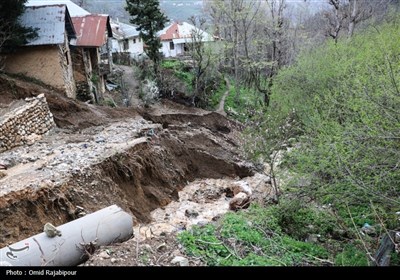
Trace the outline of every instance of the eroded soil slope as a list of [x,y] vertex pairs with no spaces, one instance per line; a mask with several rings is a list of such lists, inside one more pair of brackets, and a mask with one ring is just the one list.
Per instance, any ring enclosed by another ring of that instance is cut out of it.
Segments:
[[[189,109],[167,102],[156,105],[160,107],[138,112],[132,109],[114,109],[79,103],[65,98],[49,90],[39,87],[30,89],[21,81],[10,79],[17,96],[22,97],[45,92],[51,110],[55,117],[58,127],[31,146],[22,147],[0,154],[0,162],[8,167],[0,181],[0,247],[41,232],[44,224],[48,222],[58,225],[113,204],[117,204],[133,215],[138,223],[148,223],[152,221],[151,211],[177,200],[178,194],[189,182],[202,178],[244,178],[254,174],[252,166],[245,162],[239,151],[240,144],[237,135],[239,126],[217,114],[194,109]],[[4,105],[12,100],[2,86],[1,100]]]

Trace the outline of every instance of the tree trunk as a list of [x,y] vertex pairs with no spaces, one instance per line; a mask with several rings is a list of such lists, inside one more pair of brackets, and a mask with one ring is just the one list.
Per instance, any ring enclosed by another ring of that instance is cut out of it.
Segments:
[[234,66],[235,84],[235,101],[238,105],[239,101],[240,90],[239,87],[239,33],[238,28],[236,25],[234,28],[234,35],[235,37],[234,42],[235,40],[234,47]]
[[351,13],[349,26],[348,35],[350,37],[352,37],[354,32],[358,10],[358,0],[351,0],[350,3],[351,5],[352,3],[352,8]]

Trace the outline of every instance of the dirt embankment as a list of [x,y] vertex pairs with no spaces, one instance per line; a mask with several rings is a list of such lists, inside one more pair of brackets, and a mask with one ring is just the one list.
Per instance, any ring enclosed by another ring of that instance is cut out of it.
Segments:
[[151,211],[178,200],[178,193],[190,182],[200,178],[243,178],[254,174],[253,168],[243,158],[239,151],[241,144],[237,135],[241,126],[217,114],[194,109],[181,108],[166,102],[156,109],[139,112],[132,109],[114,109],[75,102],[40,86],[29,88],[28,83],[7,78],[8,87],[3,82],[0,103],[4,104],[11,103],[13,99],[38,94],[44,91],[58,128],[38,142],[29,147],[20,147],[6,153],[0,154],[0,163],[5,162],[9,168],[3,172],[6,176],[0,179],[0,247],[41,232],[44,224],[48,222],[59,225],[115,203],[134,215],[137,222],[146,223],[151,221]]
[[120,119],[136,116],[138,115],[136,111],[125,108],[120,108],[116,110],[112,108],[104,106],[96,106],[75,101],[70,99],[53,89],[46,86],[33,83],[29,81],[11,77],[4,74],[0,74],[0,108],[6,107],[14,101],[28,97],[36,96],[42,93],[44,93],[54,118],[55,122],[59,128],[68,128],[76,131],[82,129],[93,126],[100,126],[114,121]]

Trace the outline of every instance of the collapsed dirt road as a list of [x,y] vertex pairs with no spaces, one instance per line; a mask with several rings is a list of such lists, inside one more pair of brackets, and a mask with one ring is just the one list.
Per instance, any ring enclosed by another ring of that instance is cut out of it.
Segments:
[[[253,166],[244,159],[241,149],[240,125],[218,114],[192,108],[188,108],[166,101],[146,110],[112,109],[83,104],[68,100],[51,92],[44,92],[58,127],[33,145],[21,147],[0,154],[0,163],[8,167],[0,181],[0,247],[41,232],[44,224],[48,222],[59,225],[116,203],[133,216],[137,225],[135,243],[146,238],[159,238],[168,234],[175,234],[178,229],[187,228],[195,224],[206,223],[228,210],[228,197],[225,193],[229,186],[241,180],[259,190],[260,194],[268,195],[268,178],[256,175]],[[26,94],[23,83],[14,80],[20,90],[19,95]],[[39,88],[28,93],[34,95],[46,89]],[[3,90],[1,102],[7,100]],[[97,262],[105,266],[112,263]],[[136,262],[124,265],[136,265],[141,264]]]

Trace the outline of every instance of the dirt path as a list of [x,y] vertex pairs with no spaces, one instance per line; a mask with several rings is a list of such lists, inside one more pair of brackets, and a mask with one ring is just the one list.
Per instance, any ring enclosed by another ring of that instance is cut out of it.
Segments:
[[142,100],[140,99],[139,94],[139,83],[136,77],[136,74],[132,66],[116,65],[116,69],[119,69],[122,73],[123,88],[124,94],[128,99],[131,107],[137,108],[142,106],[144,105]]
[[224,116],[228,116],[227,115],[224,108],[225,104],[225,101],[230,92],[230,84],[229,79],[225,77],[224,79],[226,83],[227,87],[227,89],[220,101],[218,108],[216,111],[218,113],[219,113]]

